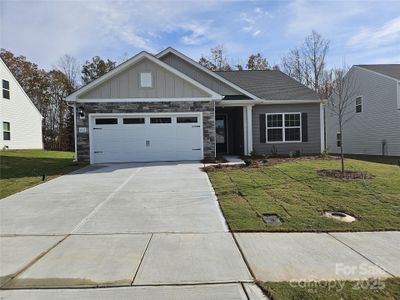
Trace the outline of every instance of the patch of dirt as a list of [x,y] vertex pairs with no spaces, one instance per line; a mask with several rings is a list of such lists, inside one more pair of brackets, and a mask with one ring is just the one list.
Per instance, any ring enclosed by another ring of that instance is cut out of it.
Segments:
[[368,172],[364,171],[357,171],[345,170],[344,174],[339,170],[327,169],[317,170],[318,175],[323,176],[336,178],[341,179],[353,180],[364,179],[371,179],[375,178],[375,175],[369,174]]
[[245,163],[245,165],[217,165],[204,167],[203,170],[206,172],[211,172],[221,170],[227,170],[238,169],[247,167],[254,168],[258,168],[267,166],[271,166],[288,162],[308,160],[336,160],[340,158],[333,156],[326,156],[322,157],[318,155],[313,156],[304,156],[295,158],[285,157],[275,157],[261,156],[253,157],[245,156],[241,157]]

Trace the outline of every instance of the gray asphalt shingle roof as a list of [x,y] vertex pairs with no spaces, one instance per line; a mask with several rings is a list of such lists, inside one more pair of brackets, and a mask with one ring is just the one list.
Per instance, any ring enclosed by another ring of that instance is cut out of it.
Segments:
[[367,69],[381,74],[389,76],[396,79],[400,80],[400,64],[374,64],[372,65],[356,65],[359,67]]
[[318,94],[313,91],[282,72],[277,70],[253,71],[246,70],[244,71],[217,71],[216,73],[221,76],[249,92],[257,96],[262,99],[269,100],[319,100]]

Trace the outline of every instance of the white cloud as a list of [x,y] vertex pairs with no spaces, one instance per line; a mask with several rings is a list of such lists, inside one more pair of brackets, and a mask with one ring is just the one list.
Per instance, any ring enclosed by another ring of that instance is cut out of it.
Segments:
[[261,28],[265,25],[265,21],[271,18],[272,18],[272,16],[269,12],[265,10],[260,7],[255,7],[252,11],[248,12],[244,12],[240,14],[240,20],[245,24],[242,26],[242,30],[249,33],[254,37],[258,36],[261,32]]
[[287,18],[289,21],[287,27],[288,33],[292,35],[298,35],[302,37],[310,32],[314,29],[320,32],[329,32],[340,31],[343,25],[343,21],[355,16],[359,15],[368,9],[367,3],[363,2],[349,1],[317,1],[295,0],[288,5],[287,10],[288,15]]
[[370,27],[362,28],[361,31],[354,35],[349,41],[348,45],[352,47],[357,47],[376,48],[392,43],[396,41],[400,52],[400,16],[387,22],[383,26],[375,27]]
[[183,36],[181,39],[182,42],[187,45],[199,45],[204,43],[208,41],[211,34],[210,30],[210,26],[212,23],[212,21],[206,21],[208,22],[197,23],[199,22],[194,22],[186,24],[182,24],[179,26],[182,30],[187,31],[190,33],[188,34]]

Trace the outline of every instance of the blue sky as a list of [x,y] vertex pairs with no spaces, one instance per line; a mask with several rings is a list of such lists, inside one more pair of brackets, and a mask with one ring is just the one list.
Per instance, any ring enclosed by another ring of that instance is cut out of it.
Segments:
[[300,45],[313,28],[330,40],[330,48],[327,59],[328,66],[341,66],[343,61],[350,65],[355,64],[384,63],[400,63],[400,1],[308,1],[304,0],[282,1],[219,1],[212,0],[184,1],[97,1],[93,0],[79,1],[75,0],[63,1],[17,1],[1,0],[0,5],[0,46],[19,55],[23,55],[43,68],[49,68],[56,63],[58,57],[67,54],[75,56],[81,62],[96,55],[120,61],[124,57],[129,57],[144,49],[154,54],[166,47],[171,46],[197,60],[201,54],[208,54],[210,48],[218,44],[225,46],[231,64],[244,63],[250,53],[261,52],[271,64],[280,63],[282,57],[292,48]]

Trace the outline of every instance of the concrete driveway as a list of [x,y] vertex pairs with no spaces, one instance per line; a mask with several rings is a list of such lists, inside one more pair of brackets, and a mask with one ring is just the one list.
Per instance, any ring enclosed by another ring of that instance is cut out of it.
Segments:
[[[206,174],[200,170],[201,163],[143,163],[139,164],[115,164],[88,167],[76,173],[64,176],[11,196],[0,201],[0,232],[1,236],[0,285],[5,289],[23,288],[108,287],[139,286],[132,295],[143,295],[148,293],[149,299],[155,290],[145,287],[157,285],[166,286],[183,285],[188,287],[167,289],[171,295],[182,290],[186,295],[199,293],[192,284],[200,285],[202,290],[217,295],[217,290],[235,295],[231,299],[247,299],[243,296],[258,289],[251,285],[253,279],[227,227]],[[5,298],[23,297],[23,290],[2,293]],[[121,289],[122,296],[132,292]],[[245,286],[237,283],[250,283]]]

